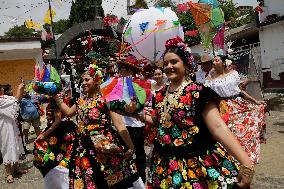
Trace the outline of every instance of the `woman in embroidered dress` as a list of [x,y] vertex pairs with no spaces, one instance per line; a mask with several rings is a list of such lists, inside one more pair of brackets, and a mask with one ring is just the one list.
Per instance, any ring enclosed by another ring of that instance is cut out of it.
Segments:
[[[253,163],[257,163],[259,159],[260,147],[260,142],[265,139],[262,139],[265,128],[265,123],[264,119],[265,113],[264,111],[265,107],[265,103],[262,101],[258,101],[240,89],[239,85],[241,84],[240,79],[238,72],[232,69],[227,69],[225,68],[233,62],[223,55],[219,55],[214,58],[214,70],[207,79],[206,84],[208,86],[216,92],[220,96],[223,98],[220,102],[219,107],[222,119],[223,119],[229,128],[235,135],[238,139],[240,143],[244,148],[253,162]],[[246,100],[242,97],[245,97],[249,100]]]
[[[94,65],[90,65],[87,72],[83,76],[83,87],[84,91],[87,95],[76,102],[78,103],[70,108],[63,103],[58,96],[55,97],[57,104],[65,115],[69,116],[78,115],[77,137],[74,142],[71,158],[69,174],[70,180],[70,188],[81,189],[102,189],[113,188],[122,189],[132,187],[134,181],[138,180],[137,170],[132,157],[134,151],[134,147],[127,130],[123,123],[120,115],[108,110],[105,99],[103,99],[99,91],[99,85],[101,84],[103,75],[100,69]],[[111,124],[111,119],[116,129],[115,131]]]
[[[246,153],[221,118],[214,100],[218,96],[213,90],[200,84],[193,82],[186,78],[190,53],[186,51],[186,47],[179,37],[166,41],[166,51],[164,57],[164,69],[171,83],[156,93],[155,107],[152,116],[148,115],[135,115],[142,121],[154,124],[156,135],[154,141],[154,145],[153,157],[150,170],[149,188],[161,188],[165,189],[172,188],[192,189],[209,188],[232,188],[236,185],[245,188],[250,185],[253,174],[253,165]],[[217,141],[221,143],[227,150],[231,154],[241,163],[240,171],[232,156],[228,155],[225,149],[218,144]],[[128,112],[132,112],[135,106],[134,104],[128,107]]]
[[[42,174],[44,178],[44,183],[45,189],[69,189],[69,166],[70,158],[72,150],[73,142],[76,136],[76,124],[68,118],[64,117],[57,106],[54,100],[52,99],[46,109],[47,121],[47,126],[41,134],[37,138],[34,143],[34,158],[33,162],[35,166],[39,169]],[[64,98],[64,102],[69,105],[70,101],[68,98]]]
[[20,136],[20,132],[17,126],[17,117],[19,109],[19,104],[17,103],[21,100],[24,90],[24,84],[23,82],[18,86],[16,96],[12,96],[4,95],[5,91],[4,87],[0,86],[0,148],[3,159],[6,174],[6,178],[8,183],[14,183],[14,174],[22,174],[28,172],[18,168],[17,163],[21,154],[24,154],[23,144]]

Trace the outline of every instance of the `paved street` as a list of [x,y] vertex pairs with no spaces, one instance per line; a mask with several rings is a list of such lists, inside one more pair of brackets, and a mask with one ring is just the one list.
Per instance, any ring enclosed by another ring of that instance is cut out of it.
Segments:
[[[256,175],[254,179],[252,189],[270,189],[268,188],[284,189],[284,149],[284,111],[284,97],[279,97],[271,97],[272,100],[268,103],[274,111],[270,111],[270,116],[268,119],[268,124],[267,128],[268,134],[268,139],[267,144],[262,145],[261,154],[261,159],[259,163],[256,168]],[[16,178],[14,184],[7,184],[3,172],[3,163],[0,167],[1,171],[0,189],[43,189],[43,180],[41,175],[37,169],[32,165],[32,156],[33,155],[29,154],[26,160],[22,161],[24,167],[28,168],[29,173],[20,177]],[[33,145],[29,144],[28,148],[32,149]]]

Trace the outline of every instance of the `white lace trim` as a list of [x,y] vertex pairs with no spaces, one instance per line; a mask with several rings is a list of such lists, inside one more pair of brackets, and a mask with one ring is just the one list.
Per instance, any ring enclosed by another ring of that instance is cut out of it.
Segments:
[[240,77],[237,71],[233,71],[233,72],[229,74],[224,77],[218,78],[211,80],[206,80],[205,85],[208,86],[216,92],[219,96],[224,97],[228,97],[237,95],[241,92],[239,88],[240,81]]

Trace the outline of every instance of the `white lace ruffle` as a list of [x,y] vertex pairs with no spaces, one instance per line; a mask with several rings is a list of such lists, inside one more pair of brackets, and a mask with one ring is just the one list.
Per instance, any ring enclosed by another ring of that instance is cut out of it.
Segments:
[[237,71],[233,71],[233,72],[221,78],[217,78],[213,80],[206,80],[205,85],[209,87],[215,91],[219,96],[224,97],[228,97],[237,95],[241,92],[239,88],[240,81],[240,77]]
[[14,164],[19,161],[19,156],[24,153],[24,151],[19,129],[17,125],[18,124],[17,119],[19,107],[17,99],[14,97],[4,95],[0,97],[0,149],[2,154],[3,162],[4,165],[10,164]]

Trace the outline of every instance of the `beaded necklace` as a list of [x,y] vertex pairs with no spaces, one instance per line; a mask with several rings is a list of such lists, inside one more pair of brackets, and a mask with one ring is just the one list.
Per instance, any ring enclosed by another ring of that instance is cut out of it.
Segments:
[[189,83],[188,81],[184,81],[178,88],[178,90],[177,90],[172,93],[169,92],[169,88],[167,88],[166,94],[164,99],[163,100],[163,106],[161,108],[161,116],[160,123],[162,123],[162,124],[171,120],[171,116],[169,112],[171,112],[171,110],[175,108],[176,104],[178,103],[178,99],[179,99],[183,91],[184,87],[188,85]]

